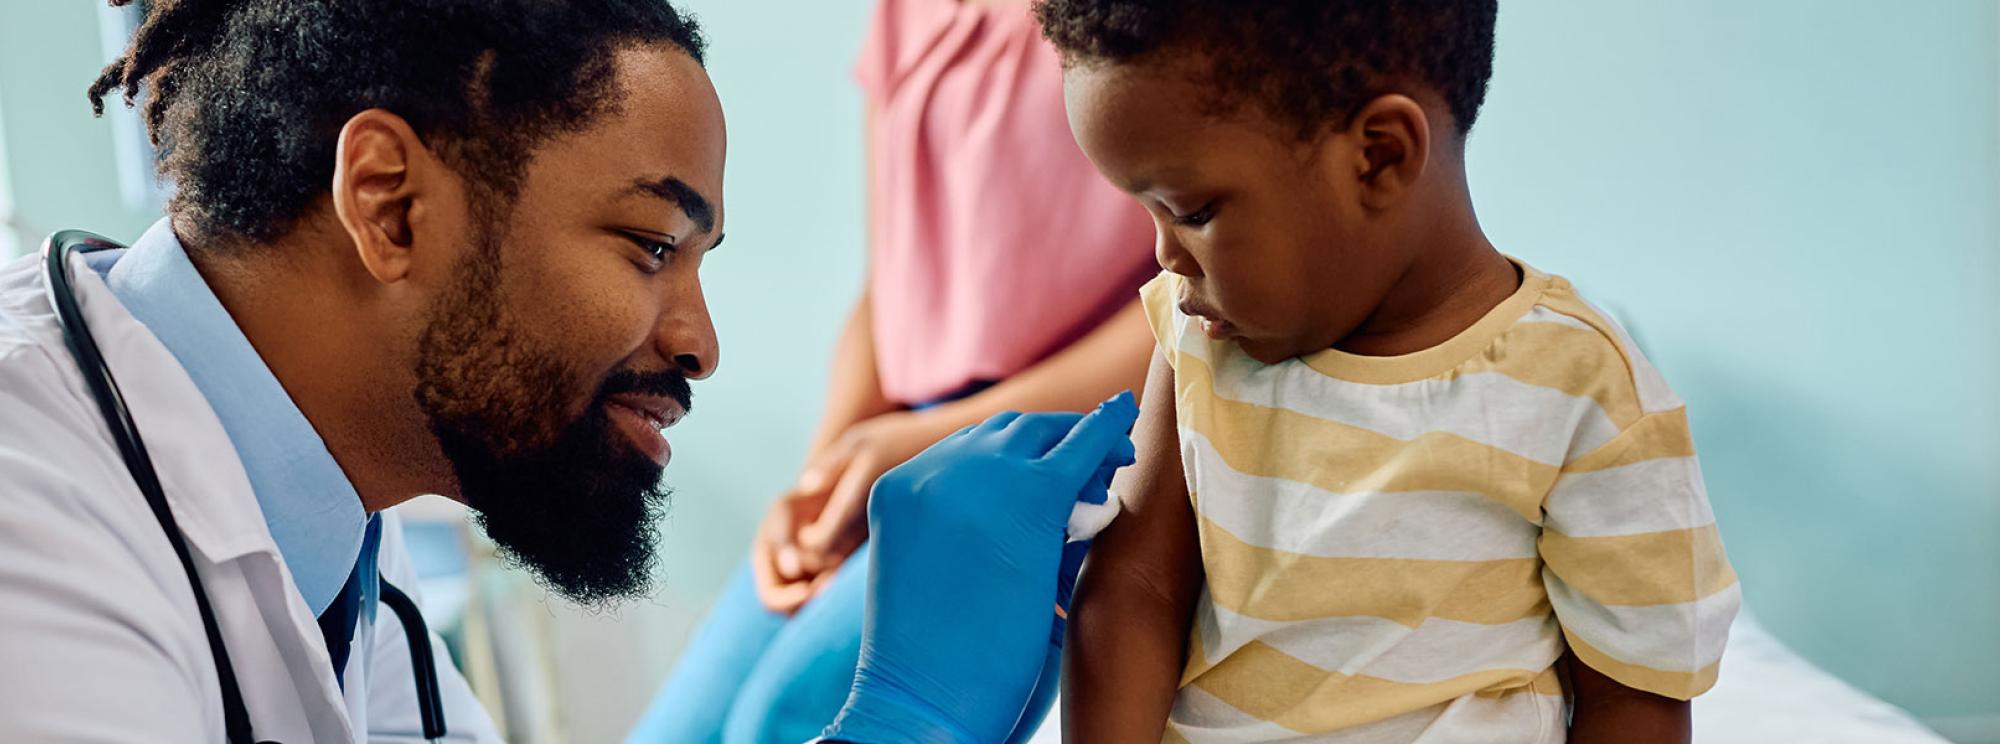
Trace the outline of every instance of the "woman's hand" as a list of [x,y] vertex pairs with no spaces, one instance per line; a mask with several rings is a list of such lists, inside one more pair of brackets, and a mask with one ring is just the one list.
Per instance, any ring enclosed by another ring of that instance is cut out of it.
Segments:
[[[818,589],[818,577],[797,578],[795,541],[796,525],[809,522],[818,515],[825,501],[823,493],[817,498],[802,493],[795,485],[772,504],[753,539],[750,560],[753,583],[760,601],[770,611],[788,615],[798,610]],[[790,555],[792,571],[781,574],[777,565],[780,553]]]
[[855,424],[830,446],[813,457],[795,484],[772,505],[753,543],[751,561],[756,589],[766,607],[775,612],[792,613],[809,600],[868,536],[866,517],[868,494],[877,479],[958,428],[941,417],[923,412],[896,410]]

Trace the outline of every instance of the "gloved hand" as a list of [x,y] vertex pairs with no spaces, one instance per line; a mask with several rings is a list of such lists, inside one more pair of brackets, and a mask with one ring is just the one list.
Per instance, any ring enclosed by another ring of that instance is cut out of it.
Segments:
[[1014,729],[1050,655],[1060,572],[1075,570],[1065,559],[1065,525],[1078,499],[1102,500],[1109,471],[1134,461],[1128,433],[1138,413],[1131,395],[1125,392],[1086,415],[1068,413],[1002,414],[945,439],[884,476],[876,485],[869,506],[873,551],[861,654],[851,697],[822,740],[874,744],[913,742],[1000,742]]

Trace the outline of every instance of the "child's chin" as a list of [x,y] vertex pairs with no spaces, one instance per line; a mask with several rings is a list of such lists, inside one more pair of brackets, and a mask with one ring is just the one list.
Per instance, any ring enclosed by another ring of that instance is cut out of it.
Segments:
[[1239,336],[1234,339],[1239,346],[1251,358],[1263,364],[1276,364],[1303,355],[1306,351],[1296,348],[1295,344]]

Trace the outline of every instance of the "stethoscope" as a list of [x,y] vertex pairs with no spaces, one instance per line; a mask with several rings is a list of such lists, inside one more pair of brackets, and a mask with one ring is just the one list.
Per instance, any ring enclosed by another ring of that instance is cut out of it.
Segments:
[[[158,476],[113,375],[95,343],[74,294],[69,255],[124,248],[106,238],[78,230],[63,230],[52,235],[43,245],[48,296],[67,345],[83,375],[129,471],[174,550],[189,580],[219,678],[228,743],[247,744],[254,742],[248,713],[215,616],[182,534],[166,500]],[[413,663],[423,737],[434,741],[446,734],[442,701],[427,627],[416,604],[403,591],[380,579],[380,601],[396,613],[405,632]]]

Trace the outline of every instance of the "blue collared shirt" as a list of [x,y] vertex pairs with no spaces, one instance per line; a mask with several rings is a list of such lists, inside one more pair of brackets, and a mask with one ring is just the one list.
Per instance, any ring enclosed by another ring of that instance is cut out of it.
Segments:
[[363,606],[374,612],[376,540],[370,539],[370,519],[353,487],[316,432],[203,279],[165,219],[159,221],[115,261],[104,278],[113,294],[177,359],[216,414],[239,457],[281,557],[308,606],[319,616],[340,597],[351,576],[359,577]]

